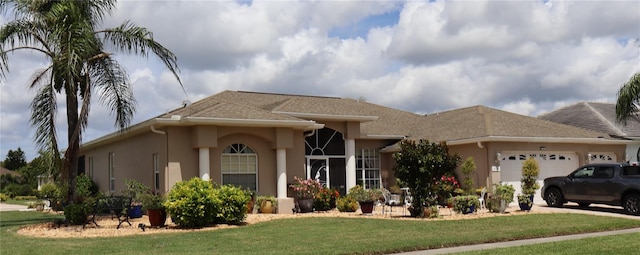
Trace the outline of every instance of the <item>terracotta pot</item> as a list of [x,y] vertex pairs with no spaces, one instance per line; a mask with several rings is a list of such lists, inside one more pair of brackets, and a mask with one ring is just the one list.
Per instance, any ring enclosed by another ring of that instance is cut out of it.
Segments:
[[253,200],[249,200],[249,202],[247,202],[247,209],[246,213],[248,214],[252,214],[254,209],[255,201]]
[[262,213],[269,214],[274,212],[275,206],[270,202],[272,201],[264,201],[260,206],[260,213]]
[[149,220],[151,226],[156,227],[161,227],[165,225],[167,215],[165,210],[163,209],[147,209],[147,212]]

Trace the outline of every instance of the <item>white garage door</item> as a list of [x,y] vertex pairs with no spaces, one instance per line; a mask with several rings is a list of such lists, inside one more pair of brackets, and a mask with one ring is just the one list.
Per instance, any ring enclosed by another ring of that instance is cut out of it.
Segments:
[[[516,151],[512,152],[502,152],[500,156],[500,171],[501,181],[512,184],[516,190],[515,195],[519,194],[521,191],[520,183],[522,166],[524,161],[530,157],[534,157],[537,161],[540,168],[540,172],[538,178],[538,182],[542,188],[544,178],[555,176],[563,176],[567,175],[579,167],[578,157],[575,152],[552,152],[530,151]],[[540,191],[539,189],[534,197],[534,203],[539,204],[544,203],[540,195]]]

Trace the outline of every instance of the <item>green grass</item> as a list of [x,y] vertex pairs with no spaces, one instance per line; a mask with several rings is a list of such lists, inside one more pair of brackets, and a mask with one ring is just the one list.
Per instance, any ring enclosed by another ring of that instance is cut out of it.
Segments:
[[7,201],[3,201],[3,203],[11,204],[20,205],[28,206],[30,204],[28,203],[40,202],[38,201],[43,201],[43,199],[29,200],[22,200],[8,199]]
[[640,242],[636,241],[640,239],[640,233],[633,233],[631,234],[624,234],[573,240],[522,246],[469,252],[461,253],[456,254],[474,254],[509,255],[513,254],[524,255],[530,254],[534,255],[545,254],[579,254],[584,255],[617,254],[621,255],[630,254],[637,254],[640,249]]
[[369,218],[295,218],[271,221],[247,226],[219,230],[119,237],[62,239],[31,238],[17,235],[18,226],[35,222],[51,220],[60,216],[34,212],[1,212],[0,217],[0,244],[2,254],[30,254],[34,253],[63,254],[69,253],[76,254],[340,254],[385,253],[455,246],[461,245],[590,232],[636,227],[640,227],[640,220],[573,214],[536,214],[451,221],[422,220],[418,221]]

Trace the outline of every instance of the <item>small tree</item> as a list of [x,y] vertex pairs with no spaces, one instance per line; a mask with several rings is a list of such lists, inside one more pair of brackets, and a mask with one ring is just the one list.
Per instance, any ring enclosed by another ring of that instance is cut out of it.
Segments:
[[461,168],[462,172],[465,176],[463,182],[466,190],[468,194],[472,194],[474,183],[474,179],[470,176],[475,172],[476,168],[473,157],[468,157],[464,162]]
[[419,216],[425,206],[430,206],[434,202],[438,187],[435,182],[445,175],[453,175],[456,168],[461,158],[456,154],[451,154],[445,142],[437,143],[431,143],[426,140],[420,140],[417,144],[415,141],[405,140],[400,143],[401,151],[394,154],[394,158],[396,162],[394,169],[396,176],[400,182],[407,185],[411,192],[413,198],[411,208],[412,216]]
[[531,157],[523,163],[522,170],[522,174],[521,183],[522,195],[518,196],[519,203],[525,203],[531,205],[532,203],[530,197],[535,194],[536,190],[540,188],[539,183],[538,185],[537,180],[539,173],[539,165],[535,158]]

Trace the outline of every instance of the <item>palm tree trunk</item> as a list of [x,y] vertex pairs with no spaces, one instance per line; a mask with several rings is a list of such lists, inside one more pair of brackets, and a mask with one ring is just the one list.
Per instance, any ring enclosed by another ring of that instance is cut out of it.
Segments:
[[70,84],[65,87],[66,93],[67,121],[68,127],[68,147],[65,153],[65,164],[64,168],[67,172],[69,188],[68,201],[76,201],[77,197],[77,190],[76,186],[77,182],[79,150],[79,144],[80,140],[79,131],[78,105],[77,88],[72,84]]

